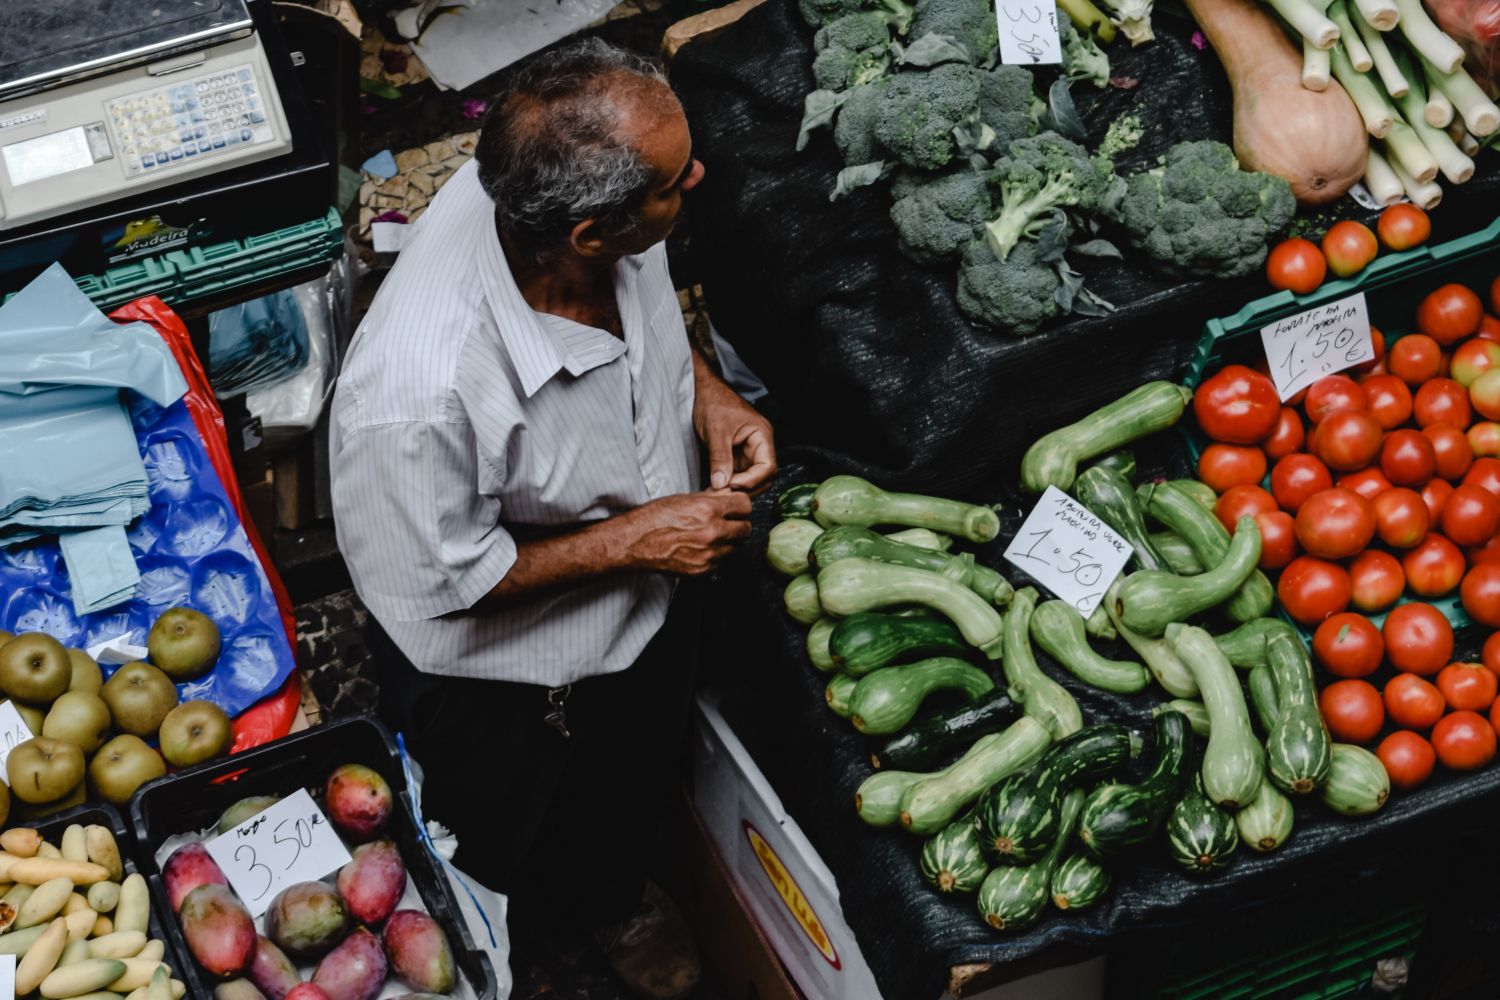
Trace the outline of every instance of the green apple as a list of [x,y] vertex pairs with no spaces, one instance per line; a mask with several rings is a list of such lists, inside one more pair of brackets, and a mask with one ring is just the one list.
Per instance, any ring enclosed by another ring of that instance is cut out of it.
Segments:
[[230,719],[217,705],[205,700],[194,700],[183,703],[170,711],[160,726],[159,737],[162,755],[175,767],[185,767],[225,755],[234,741]]
[[41,728],[41,735],[71,743],[81,749],[85,755],[93,754],[108,738],[112,724],[110,709],[98,695],[82,691],[67,691],[56,700],[47,714]]
[[122,665],[103,686],[100,695],[108,706],[117,727],[126,733],[141,737],[154,737],[167,713],[178,704],[178,693],[175,686],[165,673],[143,660]]
[[11,792],[18,798],[30,803],[45,803],[55,801],[66,796],[78,786],[84,774],[84,759],[82,751],[75,745],[59,740],[40,736],[23,742],[10,751],[6,764],[8,782]]
[[67,650],[72,670],[68,691],[82,691],[98,695],[104,683],[100,666],[83,650],[71,648]]
[[149,660],[177,683],[197,678],[212,668],[220,652],[221,640],[219,630],[211,619],[199,612],[189,608],[177,607],[166,611],[157,620],[150,631],[147,642]]
[[129,734],[123,734],[112,739],[102,747],[89,764],[89,783],[99,797],[117,806],[127,803],[136,790],[143,784],[166,773],[166,766],[160,755],[140,738]]
[[33,704],[47,704],[66,691],[72,675],[72,668],[66,649],[51,636],[40,632],[29,632],[8,640],[0,650],[0,686],[12,699]]

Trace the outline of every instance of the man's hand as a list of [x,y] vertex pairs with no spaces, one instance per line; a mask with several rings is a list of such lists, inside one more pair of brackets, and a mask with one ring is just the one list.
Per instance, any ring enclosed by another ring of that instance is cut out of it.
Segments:
[[694,351],[695,377],[694,425],[697,433],[708,449],[710,484],[713,489],[730,489],[751,492],[769,481],[777,468],[773,433],[770,423],[712,372],[705,361]]
[[670,496],[642,505],[619,518],[630,523],[632,538],[626,554],[626,563],[634,569],[688,576],[706,574],[742,540],[750,535],[751,527],[748,519],[751,509],[750,497],[740,492],[714,491]]

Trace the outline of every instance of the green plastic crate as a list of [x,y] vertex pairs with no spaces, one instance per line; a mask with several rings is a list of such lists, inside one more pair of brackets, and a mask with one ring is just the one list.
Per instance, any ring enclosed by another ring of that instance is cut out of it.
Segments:
[[[1500,218],[1478,232],[1440,244],[1382,255],[1356,277],[1328,282],[1309,295],[1297,296],[1285,290],[1253,301],[1230,316],[1209,320],[1189,362],[1184,382],[1193,389],[1225,363],[1263,358],[1260,329],[1275,321],[1363,290],[1372,322],[1386,336],[1387,346],[1407,332],[1421,298],[1440,284],[1454,282],[1470,286],[1487,302],[1490,284],[1500,273]],[[1457,595],[1428,601],[1444,613],[1457,630],[1472,624]],[[1191,420],[1182,423],[1194,465],[1206,442]],[[1377,626],[1384,622],[1384,614],[1370,616]]]

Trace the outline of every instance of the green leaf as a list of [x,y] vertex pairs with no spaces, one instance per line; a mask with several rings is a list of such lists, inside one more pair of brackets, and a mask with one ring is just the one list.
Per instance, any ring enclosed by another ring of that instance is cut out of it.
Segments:
[[818,128],[831,126],[839,108],[849,95],[847,91],[816,90],[807,94],[804,101],[804,112],[795,147],[797,151],[803,150],[807,144],[811,131]]
[[1059,78],[1053,82],[1048,93],[1047,109],[1042,125],[1044,130],[1050,130],[1080,143],[1086,141],[1086,131],[1069,92],[1068,84],[1065,79]]
[[892,45],[899,65],[927,68],[950,62],[970,62],[970,55],[967,49],[952,36],[929,33],[906,46]]
[[1065,267],[1064,254],[1068,247],[1071,228],[1065,215],[1060,211],[1056,211],[1038,233],[1036,241],[1038,245],[1038,259],[1044,262],[1056,264]]
[[384,99],[393,100],[399,99],[403,94],[399,89],[381,81],[366,77],[360,77],[360,92]]
[[1084,256],[1123,259],[1123,254],[1113,243],[1104,239],[1094,239],[1078,244],[1073,247],[1074,252]]
[[876,161],[869,163],[846,167],[839,171],[834,189],[828,200],[833,201],[859,188],[875,184],[886,177],[893,170],[893,166],[885,161]]

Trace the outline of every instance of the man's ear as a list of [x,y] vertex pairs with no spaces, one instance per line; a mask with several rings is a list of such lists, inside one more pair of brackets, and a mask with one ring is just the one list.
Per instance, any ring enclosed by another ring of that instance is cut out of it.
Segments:
[[581,256],[588,257],[599,256],[603,251],[604,241],[598,221],[592,218],[581,221],[574,226],[570,234],[570,242],[576,253]]

